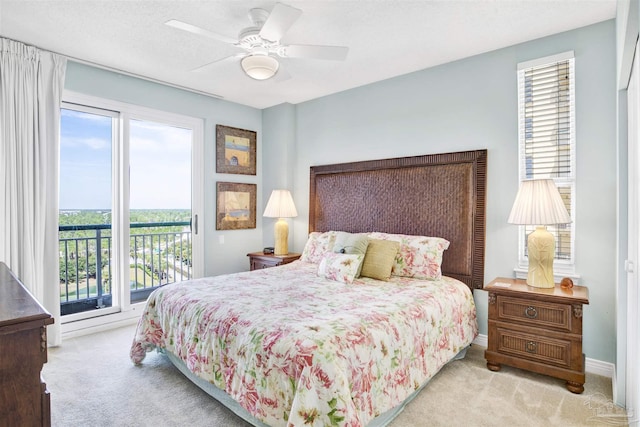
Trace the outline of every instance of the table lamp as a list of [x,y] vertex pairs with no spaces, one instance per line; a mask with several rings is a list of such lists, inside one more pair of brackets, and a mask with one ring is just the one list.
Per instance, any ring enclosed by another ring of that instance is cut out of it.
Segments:
[[527,241],[529,264],[528,268],[527,285],[540,288],[554,288],[553,262],[555,257],[555,237],[546,229],[546,225],[571,223],[571,219],[558,190],[552,179],[536,179],[522,181],[510,214],[508,222],[512,224],[525,225],[536,225],[536,230],[529,234]]
[[264,212],[263,216],[266,217],[278,218],[274,228],[275,243],[274,248],[274,255],[284,255],[288,254],[288,225],[284,218],[288,218],[297,217],[297,212],[291,194],[288,190],[273,190],[270,197]]

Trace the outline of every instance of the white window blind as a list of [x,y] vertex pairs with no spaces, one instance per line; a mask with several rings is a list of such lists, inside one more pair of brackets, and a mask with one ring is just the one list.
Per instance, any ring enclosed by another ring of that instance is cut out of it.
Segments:
[[[566,53],[520,64],[518,68],[519,129],[519,177],[521,181],[525,179],[552,178],[559,190],[572,220],[571,224],[546,227],[556,237],[556,264],[561,270],[563,265],[568,270],[572,270],[574,261],[575,201],[575,68],[573,52]],[[526,248],[526,237],[536,226],[521,226],[520,241],[520,259],[522,266],[528,263]]]

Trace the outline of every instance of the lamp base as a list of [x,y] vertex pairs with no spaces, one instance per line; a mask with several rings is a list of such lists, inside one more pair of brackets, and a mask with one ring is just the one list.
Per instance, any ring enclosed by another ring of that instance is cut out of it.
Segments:
[[275,239],[274,250],[274,255],[284,255],[288,254],[288,223],[283,218],[279,218],[274,227],[274,235]]
[[540,288],[551,288],[555,287],[553,270],[553,263],[555,255],[555,239],[553,235],[547,231],[545,226],[538,226],[528,237],[528,255],[529,263],[527,281],[528,286]]

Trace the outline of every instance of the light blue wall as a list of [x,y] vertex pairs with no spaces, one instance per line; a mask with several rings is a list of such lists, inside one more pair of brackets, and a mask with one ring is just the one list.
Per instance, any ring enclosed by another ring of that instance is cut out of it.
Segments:
[[[69,61],[66,74],[65,89],[81,93],[155,109],[204,119],[204,131],[204,218],[200,218],[199,224],[204,226],[204,239],[205,275],[214,275],[247,270],[249,265],[247,253],[263,248],[262,223],[263,198],[260,190],[262,186],[262,111],[257,109],[135,78],[128,76]],[[253,230],[235,230],[215,231],[215,185],[216,181],[251,183],[258,183],[257,206],[257,228]],[[257,176],[220,174],[215,174],[215,124],[219,124],[257,131]],[[220,244],[220,236],[224,236],[224,243]]]
[[[591,304],[584,309],[584,350],[587,357],[612,363],[616,362],[615,308],[616,197],[616,91],[615,25],[613,20],[473,57],[296,105],[296,160],[291,166],[294,170],[294,196],[301,215],[293,221],[295,250],[303,249],[308,227],[309,167],[313,165],[488,148],[486,251],[485,282],[497,276],[512,276],[517,260],[517,227],[506,223],[518,186],[517,63],[571,50],[575,52],[576,66],[577,187],[576,200],[576,270],[583,277],[580,283],[589,287]],[[481,334],[487,332],[486,292],[476,291]]]
[[[296,107],[291,104],[283,104],[263,111],[263,172],[261,193],[266,204],[273,189],[285,189],[293,191],[293,175],[294,169],[288,165],[295,164],[296,130]],[[271,218],[263,218],[263,230],[264,246],[274,246],[274,225],[277,219]],[[290,229],[289,238],[289,252],[294,252],[293,246],[293,232],[290,219],[288,220]],[[300,209],[300,201],[296,207]]]

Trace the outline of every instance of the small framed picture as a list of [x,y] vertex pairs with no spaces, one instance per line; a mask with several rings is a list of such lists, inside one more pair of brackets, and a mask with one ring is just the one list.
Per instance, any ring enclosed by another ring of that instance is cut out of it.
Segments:
[[257,132],[221,125],[216,125],[216,172],[220,173],[256,175],[256,148]]
[[216,182],[216,230],[256,229],[256,196],[257,184],[251,184],[224,182]]

